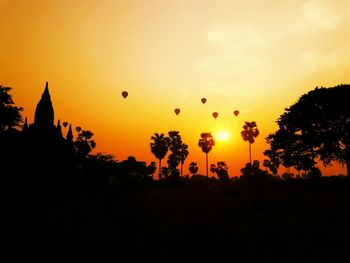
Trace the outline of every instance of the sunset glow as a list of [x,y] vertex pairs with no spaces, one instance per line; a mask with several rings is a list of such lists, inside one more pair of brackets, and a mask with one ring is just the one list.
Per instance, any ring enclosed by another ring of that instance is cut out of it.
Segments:
[[216,135],[217,140],[222,141],[228,141],[230,139],[230,135],[229,132],[225,131],[218,131]]
[[[253,159],[262,162],[265,158],[263,152],[267,147],[265,137],[277,129],[276,121],[280,115],[302,95],[317,86],[333,86],[343,83],[350,83],[350,0],[330,1],[326,0],[248,1],[219,0],[215,1],[179,0],[84,1],[52,0],[14,1],[0,0],[0,14],[4,22],[0,24],[0,84],[11,87],[15,103],[25,109],[22,114],[32,124],[35,107],[48,81],[55,114],[55,123],[59,120],[93,131],[97,146],[94,152],[112,153],[119,161],[131,156],[148,163],[156,160],[150,149],[151,136],[155,133],[166,133],[172,130],[179,131],[190,152],[183,168],[187,174],[189,162],[197,162],[200,174],[205,172],[204,155],[197,145],[201,132],[212,132],[218,142],[210,153],[210,162],[226,161],[231,176],[240,175],[240,170],[248,161],[248,143],[242,140],[240,132],[245,121],[256,121],[260,133],[252,147]],[[325,175],[345,173],[345,168],[337,163],[325,169],[320,166]],[[182,111],[177,115],[173,112],[177,107]],[[218,117],[214,120],[212,112],[218,112]],[[129,92],[125,99],[122,95],[123,91]],[[235,116],[233,110],[239,110],[239,115]],[[205,104],[201,102],[202,97],[207,99]]]

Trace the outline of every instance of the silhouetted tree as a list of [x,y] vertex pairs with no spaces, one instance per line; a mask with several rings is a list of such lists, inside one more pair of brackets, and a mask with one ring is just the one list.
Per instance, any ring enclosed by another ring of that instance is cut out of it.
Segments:
[[161,173],[159,179],[161,179],[168,178],[170,174],[170,169],[167,167],[162,167]]
[[[271,149],[277,152],[281,155],[287,153],[292,149],[291,159],[293,163],[298,158],[294,158],[293,154],[304,154],[305,160],[309,159],[306,163],[311,164],[314,159],[318,157],[322,160],[324,165],[328,165],[332,161],[338,161],[346,164],[348,176],[350,173],[350,107],[348,107],[350,92],[350,85],[340,85],[330,88],[317,88],[301,96],[298,101],[286,110],[277,121],[280,129],[273,134],[269,135],[268,139]],[[285,133],[290,138],[288,143],[284,142],[279,138],[281,132]],[[305,165],[309,170],[314,166]]]
[[257,125],[255,121],[251,122],[245,122],[245,123],[243,127],[243,131],[241,131],[241,135],[244,141],[248,141],[249,143],[249,150],[250,164],[252,163],[251,160],[251,144],[253,144],[255,142],[255,138],[259,135],[259,130],[257,129]]
[[170,153],[168,157],[167,164],[168,162],[168,167],[172,176],[176,176],[177,174],[177,167],[181,162],[181,160],[186,158],[185,153],[186,152],[182,152],[182,148],[186,148],[183,145],[183,143],[180,135],[178,131],[169,131],[168,133],[170,141],[169,143],[169,147]]
[[86,130],[82,130],[78,135],[77,139],[74,144],[75,146],[78,157],[82,160],[87,157],[92,150],[93,149],[96,147],[96,143],[95,142],[92,138],[94,134],[90,131]]
[[206,175],[208,180],[208,154],[211,150],[215,144],[213,137],[210,132],[206,133],[201,133],[201,138],[199,139],[198,146],[201,147],[202,151],[206,154]]
[[228,173],[228,167],[226,163],[222,161],[218,161],[216,165],[215,164],[211,164],[211,170],[215,172],[220,180],[220,181],[224,182],[228,182],[229,178]]
[[211,164],[210,167],[210,171],[212,174],[213,177],[216,171],[216,165],[215,164]]
[[188,145],[187,145],[184,143],[182,143],[180,147],[179,152],[181,168],[180,170],[181,172],[180,174],[182,178],[183,175],[183,166],[184,162],[186,159],[189,153],[188,149]]
[[316,167],[312,167],[310,170],[308,175],[307,178],[311,180],[315,180],[319,179],[322,175],[320,169]]
[[149,166],[147,166],[147,172],[150,176],[151,174],[151,176],[153,180],[153,176],[156,170],[157,169],[156,164],[155,162],[151,162]]
[[0,133],[4,132],[5,131],[10,128],[19,127],[21,124],[22,120],[21,113],[20,113],[23,109],[24,108],[14,106],[14,103],[12,97],[13,96],[8,93],[12,89],[9,87],[5,87],[1,85],[0,86]]
[[161,161],[166,155],[167,154],[170,141],[169,137],[165,136],[163,133],[161,134],[156,133],[150,138],[154,141],[150,143],[151,151],[159,161],[159,175],[163,174],[162,173]]
[[189,168],[189,170],[192,175],[192,176],[196,174],[198,171],[198,167],[196,162],[191,162]]
[[276,175],[278,171],[278,168],[280,164],[280,160],[278,154],[274,151],[270,150],[266,150],[265,152],[264,150],[264,156],[265,154],[268,158],[269,156],[269,167],[268,167],[273,174]]
[[242,176],[245,177],[255,178],[255,176],[258,176],[262,174],[263,172],[256,163],[254,164],[250,164],[249,162],[247,163],[246,163],[245,167],[241,169]]
[[14,103],[12,97],[8,92],[12,89],[8,87],[4,87],[0,85],[0,168],[4,171],[8,169],[13,171],[14,170],[18,170],[23,167],[17,167],[16,169],[12,169],[21,161],[18,159],[22,152],[19,141],[21,136],[19,131],[15,128],[21,125],[21,116],[20,112],[24,109],[14,106]]
[[265,159],[263,162],[263,165],[265,168],[266,173],[268,170],[267,170],[269,166],[270,168],[271,164],[269,160]]

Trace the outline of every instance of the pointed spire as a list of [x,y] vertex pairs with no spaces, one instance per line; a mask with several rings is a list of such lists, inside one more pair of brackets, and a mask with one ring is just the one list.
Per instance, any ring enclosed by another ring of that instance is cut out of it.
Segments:
[[69,142],[73,142],[73,136],[72,127],[70,123],[69,128],[69,130],[66,136],[67,141]]
[[59,138],[63,138],[61,125],[60,124],[60,120],[58,120],[57,129],[57,134]]
[[23,125],[22,130],[23,132],[27,132],[29,127],[28,125],[27,118],[26,116],[25,121]]
[[46,81],[46,83],[44,91],[42,95],[42,98],[45,98],[47,101],[47,99],[51,99],[51,98],[48,86],[48,81]]
[[45,89],[38,104],[36,108],[35,115],[34,124],[38,127],[43,128],[52,127],[54,124],[54,112],[48,87],[48,82],[46,82]]

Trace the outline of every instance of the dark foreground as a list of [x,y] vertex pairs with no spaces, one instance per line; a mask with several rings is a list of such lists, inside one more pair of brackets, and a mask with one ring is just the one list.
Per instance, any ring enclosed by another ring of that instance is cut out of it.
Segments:
[[350,185],[346,179],[313,183],[297,182],[289,183],[283,182],[237,183],[226,185],[217,183],[203,184],[186,184],[178,186],[155,185],[123,186],[114,185],[97,191],[76,188],[68,193],[32,192],[22,196],[15,192],[6,198],[2,198],[1,235],[2,250],[1,257],[9,262],[22,257],[46,262],[94,259],[98,262],[105,262],[109,257],[111,262],[132,262],[141,260],[147,262],[177,262],[207,260],[215,262],[350,262]]

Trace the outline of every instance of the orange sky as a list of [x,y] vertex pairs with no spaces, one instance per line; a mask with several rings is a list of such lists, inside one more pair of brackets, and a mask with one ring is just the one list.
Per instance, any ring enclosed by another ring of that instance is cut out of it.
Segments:
[[[148,162],[154,160],[149,147],[151,137],[155,132],[166,133],[171,130],[178,130],[189,147],[190,154],[186,162],[197,161],[203,174],[205,157],[197,144],[201,132],[230,132],[230,141],[218,141],[210,154],[210,162],[223,161],[228,162],[230,175],[238,175],[240,169],[249,160],[247,143],[242,141],[240,134],[244,121],[256,121],[261,133],[253,147],[253,159],[264,160],[262,153],[267,147],[264,137],[277,129],[275,122],[284,109],[294,103],[303,94],[317,86],[331,86],[350,82],[350,0],[270,1],[194,0],[100,1],[30,0],[0,0],[0,13],[2,20],[0,24],[0,84],[13,87],[12,93],[16,104],[25,108],[23,113],[32,123],[35,107],[48,80],[55,111],[55,117],[94,132],[97,143],[96,151],[114,154],[119,161],[131,155]],[[324,170],[324,174],[345,173],[344,167],[334,166]],[[123,90],[129,91],[129,96],[125,101],[120,95]],[[210,114],[216,110],[220,116],[215,120]],[[182,110],[178,117],[174,112],[176,106]],[[234,109],[241,110],[238,118],[233,115]],[[204,106],[199,100],[203,97],[209,99]]]

